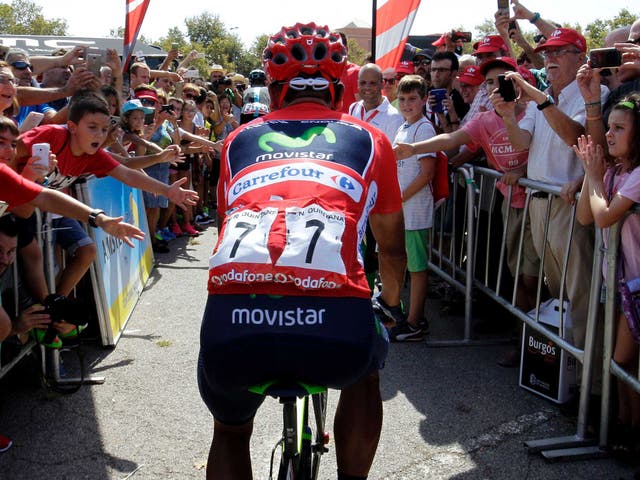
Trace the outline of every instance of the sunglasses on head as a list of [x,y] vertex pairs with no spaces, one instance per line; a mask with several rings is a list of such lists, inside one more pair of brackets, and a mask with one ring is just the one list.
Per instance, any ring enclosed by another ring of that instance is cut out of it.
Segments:
[[383,83],[392,85],[396,83],[396,78],[394,77],[392,78],[384,78],[382,79]]
[[308,87],[311,87],[315,91],[319,91],[326,90],[329,86],[330,82],[326,79],[321,77],[307,78],[299,77],[295,77],[288,82],[290,88],[300,91],[304,90]]

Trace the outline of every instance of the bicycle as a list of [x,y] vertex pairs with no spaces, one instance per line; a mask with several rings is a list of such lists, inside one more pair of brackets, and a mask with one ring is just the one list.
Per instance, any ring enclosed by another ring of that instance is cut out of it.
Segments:
[[[325,387],[296,382],[294,383],[271,381],[249,388],[251,392],[266,396],[271,396],[278,399],[283,406],[283,431],[282,436],[272,450],[270,462],[269,479],[273,480],[273,471],[275,454],[278,449],[282,450],[277,480],[317,480],[321,456],[329,450],[326,446],[329,441],[329,435],[324,431],[327,407],[327,391]],[[309,424],[309,398],[311,398],[315,420],[315,440],[313,430]]]

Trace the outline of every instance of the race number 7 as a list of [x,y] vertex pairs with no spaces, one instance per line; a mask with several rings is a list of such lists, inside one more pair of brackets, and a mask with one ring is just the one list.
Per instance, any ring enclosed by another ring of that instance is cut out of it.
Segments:
[[319,238],[323,231],[325,227],[324,223],[316,218],[311,220],[307,221],[305,227],[307,228],[311,228],[315,227],[316,229],[311,238],[305,259],[305,263],[310,264],[312,261],[313,255]]
[[236,240],[234,243],[229,256],[230,259],[235,257],[238,249],[242,240],[256,228],[257,224],[253,224],[246,222],[239,222],[235,224],[235,229],[245,229]]

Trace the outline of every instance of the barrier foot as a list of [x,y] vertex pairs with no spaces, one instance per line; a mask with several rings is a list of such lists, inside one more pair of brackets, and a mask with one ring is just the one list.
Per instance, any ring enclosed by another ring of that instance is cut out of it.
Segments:
[[550,451],[572,449],[580,447],[588,447],[597,445],[598,441],[594,438],[584,438],[577,435],[572,435],[570,436],[558,437],[545,439],[526,441],[525,445],[528,449],[529,453],[549,452]]
[[541,453],[546,460],[550,462],[564,460],[582,460],[604,458],[609,456],[608,452],[596,445],[597,446],[588,446],[555,450],[545,451]]
[[105,381],[105,377],[99,376],[88,376],[84,378],[76,377],[62,377],[60,374],[60,351],[57,349],[46,349],[41,345],[43,364],[42,363],[43,373],[48,380],[54,385],[61,386],[71,386],[83,384],[92,385],[103,384]]

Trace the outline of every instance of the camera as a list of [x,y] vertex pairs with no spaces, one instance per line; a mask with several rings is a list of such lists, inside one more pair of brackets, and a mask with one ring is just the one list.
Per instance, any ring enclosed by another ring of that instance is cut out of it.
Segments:
[[621,52],[615,48],[610,48],[592,49],[589,54],[589,61],[592,68],[604,68],[619,67],[622,63],[622,59]]
[[58,332],[54,327],[54,324],[64,321],[73,325],[79,325],[85,323],[88,317],[88,311],[87,307],[84,303],[77,300],[72,300],[63,295],[51,294],[45,298],[43,303],[44,308],[41,312],[49,314],[51,321],[44,336],[43,343],[52,343]]
[[160,112],[174,112],[174,105],[172,104],[167,104],[161,106]]
[[211,82],[212,88],[216,88],[222,85],[223,86],[227,87],[231,86],[233,82],[232,81],[229,77],[225,77],[221,79]]
[[512,80],[506,79],[505,74],[501,74],[497,76],[499,85],[498,90],[504,101],[509,102],[515,101],[517,97],[514,85]]

